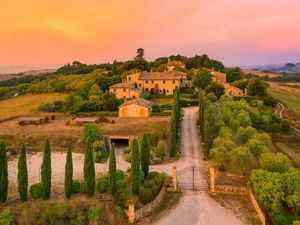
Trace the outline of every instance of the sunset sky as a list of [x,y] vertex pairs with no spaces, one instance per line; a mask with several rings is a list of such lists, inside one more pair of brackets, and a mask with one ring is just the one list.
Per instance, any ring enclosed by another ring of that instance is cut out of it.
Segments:
[[111,62],[115,59],[122,60],[134,58],[137,47],[144,47],[147,59],[151,60],[161,56],[166,56],[178,53],[189,56],[206,53],[211,57],[224,62],[226,66],[240,65],[238,66],[274,63],[300,62],[300,0],[171,0],[72,0],[0,0],[0,65],[20,64],[25,65],[37,65],[62,64],[76,60],[86,63],[92,63]]

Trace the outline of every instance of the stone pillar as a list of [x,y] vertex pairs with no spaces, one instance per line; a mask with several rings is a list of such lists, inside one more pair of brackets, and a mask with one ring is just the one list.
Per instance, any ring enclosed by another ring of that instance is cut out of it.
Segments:
[[173,186],[173,191],[177,191],[177,169],[175,165],[172,170],[172,174]]
[[212,167],[210,167],[210,192],[213,192],[211,193],[215,192],[215,169]]
[[135,221],[135,208],[134,204],[130,204],[128,207],[128,219],[130,224],[133,224]]

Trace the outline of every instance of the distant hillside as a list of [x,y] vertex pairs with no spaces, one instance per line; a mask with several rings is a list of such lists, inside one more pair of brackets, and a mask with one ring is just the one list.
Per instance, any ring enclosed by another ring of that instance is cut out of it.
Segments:
[[252,70],[261,71],[266,71],[276,73],[300,73],[300,63],[286,63],[288,64],[270,65],[266,65],[251,67]]
[[19,73],[11,74],[0,74],[0,81],[8,80],[14,78],[18,78],[28,76],[38,76],[49,73],[52,73],[56,71],[56,69],[41,69],[39,70],[30,70]]

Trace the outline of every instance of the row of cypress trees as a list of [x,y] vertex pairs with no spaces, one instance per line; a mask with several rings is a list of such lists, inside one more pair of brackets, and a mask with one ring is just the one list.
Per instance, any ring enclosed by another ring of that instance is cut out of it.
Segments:
[[[45,143],[44,150],[44,154],[42,163],[41,168],[41,195],[43,199],[49,199],[51,194],[51,153],[50,146],[48,138]],[[17,177],[18,185],[18,190],[21,202],[26,202],[28,198],[27,194],[28,192],[28,173],[26,157],[26,148],[23,143],[20,153],[18,163],[18,173]],[[8,193],[8,171],[6,153],[6,146],[4,142],[0,140],[0,203],[6,202]]]
[[147,177],[149,173],[150,157],[150,151],[148,135],[145,133],[141,136],[140,146],[139,148],[139,143],[137,139],[132,139],[131,144],[130,142],[131,154],[131,172],[130,176],[131,180],[131,190],[133,194],[138,195],[141,184],[141,180],[140,178],[141,174],[141,170],[144,177]]
[[210,123],[209,122],[211,115],[212,111],[211,113],[210,107],[212,103],[206,99],[203,91],[201,91],[199,95],[199,122],[201,135],[203,139],[205,151],[205,156],[208,157],[209,155],[210,149],[212,148],[213,140],[212,131],[212,127]]
[[[141,152],[140,154],[138,140],[134,138],[131,142],[132,155],[131,168],[132,192],[134,194],[138,194],[140,186],[140,169],[142,169],[145,177],[149,174],[150,154],[149,142],[147,134],[143,134],[141,141]],[[52,172],[51,167],[51,150],[49,141],[47,138],[44,146],[43,159],[41,169],[41,195],[43,199],[49,199],[51,195],[51,176]],[[85,153],[84,166],[84,182],[87,196],[90,197],[94,196],[96,179],[95,178],[95,167],[91,141],[87,140]],[[26,202],[28,198],[27,194],[28,192],[28,173],[26,157],[26,146],[23,144],[20,152],[18,164],[18,190],[21,202]],[[8,186],[8,173],[6,153],[6,146],[4,142],[0,140],[0,202],[3,203],[7,200]],[[67,153],[65,168],[65,194],[66,198],[70,198],[72,194],[73,174],[72,148],[69,146]],[[116,191],[116,165],[115,146],[113,142],[110,149],[109,166],[109,189],[113,195]]]
[[170,132],[169,141],[170,149],[169,153],[170,157],[172,157],[176,156],[177,152],[177,147],[178,135],[180,120],[180,100],[179,91],[178,87],[176,87],[174,93],[173,108],[171,117]]

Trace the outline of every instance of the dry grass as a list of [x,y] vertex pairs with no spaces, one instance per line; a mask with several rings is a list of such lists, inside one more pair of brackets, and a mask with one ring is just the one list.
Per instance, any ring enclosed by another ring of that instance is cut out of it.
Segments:
[[217,193],[210,195],[218,202],[223,206],[230,209],[234,211],[237,216],[244,220],[245,224],[252,225],[258,225],[261,223],[260,222],[256,214],[255,210],[251,204],[250,200],[249,199],[246,194],[231,194]]
[[0,107],[1,111],[0,116],[0,120],[13,117],[30,114],[35,113],[36,115],[37,108],[41,103],[45,103],[54,101],[55,100],[63,100],[66,96],[65,94],[53,93],[46,93],[48,94],[30,95],[32,94],[17,97],[5,100],[0,101]]

